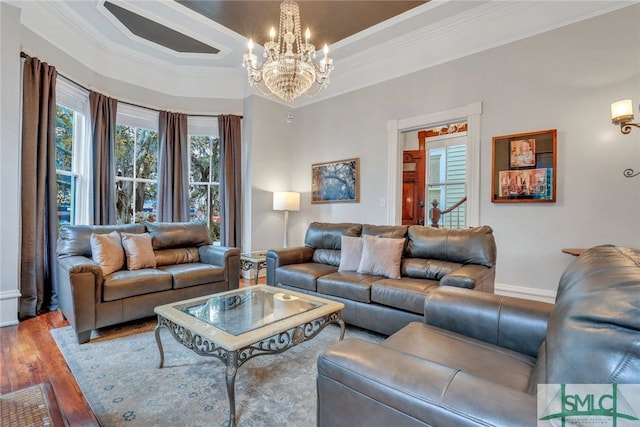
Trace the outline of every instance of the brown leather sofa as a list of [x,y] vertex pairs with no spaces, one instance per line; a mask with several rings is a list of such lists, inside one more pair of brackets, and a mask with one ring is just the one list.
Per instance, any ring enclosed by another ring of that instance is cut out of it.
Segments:
[[[397,331],[412,321],[422,321],[424,317],[424,302],[429,293],[441,286],[463,287],[490,293],[494,290],[496,247],[491,227],[485,226],[460,230],[415,226],[394,226],[346,223],[328,223],[314,222],[309,225],[305,239],[305,246],[267,251],[267,285],[298,291],[328,298],[346,304],[341,316],[346,323],[389,335]],[[340,271],[342,236],[371,236],[406,239],[401,259],[400,278],[391,278],[349,271]]]
[[431,292],[425,305],[425,323],[412,323],[379,344],[349,338],[328,348],[317,360],[318,426],[349,427],[356,425],[377,426],[535,426],[542,415],[537,413],[537,384],[587,384],[640,383],[640,250],[609,246],[590,248],[569,265],[560,279],[555,305],[470,291],[466,289],[443,287]]
[[[61,310],[76,332],[79,343],[89,342],[91,330],[153,315],[155,306],[172,302],[239,288],[240,249],[212,245],[206,224],[195,223],[147,223],[116,226],[70,225],[61,227],[57,244],[57,272],[58,296]],[[151,236],[157,267],[128,270],[126,265],[120,270],[105,276],[99,265],[92,259],[91,234],[108,234],[115,230],[121,233],[138,234],[148,232]]]

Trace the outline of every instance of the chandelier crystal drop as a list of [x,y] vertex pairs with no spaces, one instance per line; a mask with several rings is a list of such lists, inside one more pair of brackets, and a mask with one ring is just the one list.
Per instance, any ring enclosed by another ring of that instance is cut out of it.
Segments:
[[324,57],[316,63],[314,59],[316,54],[314,45],[309,43],[310,31],[306,30],[303,43],[301,31],[299,7],[295,1],[285,0],[280,4],[280,21],[278,38],[275,42],[276,31],[273,27],[270,32],[270,41],[264,44],[264,59],[263,63],[258,63],[257,57],[253,52],[253,41],[249,39],[248,52],[243,55],[243,66],[247,69],[250,86],[258,88],[265,95],[273,94],[286,102],[291,102],[303,94],[313,95],[329,84],[329,76],[333,68],[333,61],[328,55],[328,45],[324,46]]

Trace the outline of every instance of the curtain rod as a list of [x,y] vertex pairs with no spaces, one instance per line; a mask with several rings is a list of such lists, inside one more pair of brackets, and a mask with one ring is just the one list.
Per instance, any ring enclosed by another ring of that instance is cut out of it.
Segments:
[[[72,83],[90,93],[92,90],[79,83],[59,72],[58,71],[57,75]],[[165,110],[161,110],[121,100],[118,100],[119,103],[121,103],[132,106],[149,110],[159,112]],[[221,115],[193,114],[188,114],[187,112],[187,116],[194,117],[212,117],[216,118]],[[20,54],[21,58],[26,58],[28,55],[22,51]],[[243,120],[243,115],[239,117]]]

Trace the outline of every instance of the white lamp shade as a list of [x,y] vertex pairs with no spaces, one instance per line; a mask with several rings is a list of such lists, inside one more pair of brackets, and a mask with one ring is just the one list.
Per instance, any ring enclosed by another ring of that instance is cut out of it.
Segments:
[[300,211],[300,193],[294,192],[273,192],[273,210],[284,211]]
[[619,123],[623,121],[629,121],[633,119],[633,111],[632,100],[622,100],[611,104],[611,118],[613,123]]

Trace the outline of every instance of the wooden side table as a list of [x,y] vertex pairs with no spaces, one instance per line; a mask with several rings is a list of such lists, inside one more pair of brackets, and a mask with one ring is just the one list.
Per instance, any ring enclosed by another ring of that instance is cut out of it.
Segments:
[[565,248],[561,250],[563,251],[562,252],[576,257],[581,255],[586,249],[582,248]]
[[252,252],[242,253],[240,261],[242,271],[247,271],[254,270],[254,284],[258,285],[258,278],[260,270],[266,268],[266,251],[256,251]]

